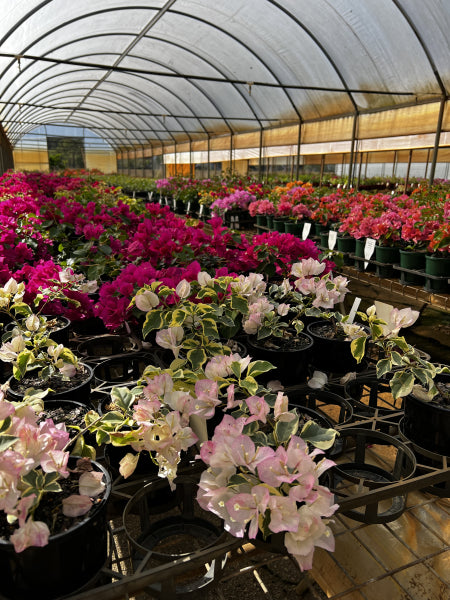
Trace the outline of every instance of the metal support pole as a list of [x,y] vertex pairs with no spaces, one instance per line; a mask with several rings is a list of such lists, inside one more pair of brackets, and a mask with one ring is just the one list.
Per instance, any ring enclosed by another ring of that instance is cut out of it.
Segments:
[[447,98],[444,96],[441,100],[436,130],[434,147],[429,179],[429,185],[431,186],[433,183],[435,175],[436,165],[439,148],[440,138],[442,127],[443,117]]
[[161,153],[162,169],[162,178],[166,178],[166,166],[164,158],[164,145],[165,144],[161,143],[162,155]]
[[354,116],[353,122],[352,133],[351,145],[349,161],[349,167],[348,186],[349,188],[353,187],[353,165],[355,154],[356,136],[358,121],[358,113],[356,112]]
[[177,144],[175,140],[174,143],[174,171],[173,175],[176,176],[177,174]]
[[230,133],[230,172],[230,176],[233,172],[233,135],[234,134]]
[[359,190],[360,185],[362,168],[363,158],[363,152],[360,152],[359,162],[358,175],[356,187],[356,190]]
[[407,187],[408,189],[410,171],[412,160],[413,151],[414,150],[410,149],[408,159],[407,169],[405,177],[405,185],[404,183],[405,190],[405,194],[407,191]]
[[425,168],[424,179],[428,178],[427,177],[429,163],[430,159],[430,155],[431,149],[428,149],[427,154],[426,164]]
[[394,156],[392,172],[392,178],[396,177],[395,176],[396,167],[398,159],[398,154],[396,150],[394,152]]
[[192,162],[192,140],[189,140],[189,170],[190,178],[193,178],[195,174],[194,171],[194,166]]
[[263,129],[261,126],[260,130],[259,145],[259,153],[258,174],[258,179],[261,180],[262,176],[262,158],[263,138]]
[[322,153],[321,158],[320,174],[319,187],[323,186],[322,185],[323,175],[324,171],[325,159],[325,155],[323,154]]
[[295,170],[296,175],[295,176],[297,181],[299,179],[300,159],[301,139],[302,120],[299,120],[298,131],[297,151],[296,160],[296,172]]
[[207,176],[208,180],[210,177],[210,162],[211,164],[210,157],[210,136],[208,132],[207,147]]

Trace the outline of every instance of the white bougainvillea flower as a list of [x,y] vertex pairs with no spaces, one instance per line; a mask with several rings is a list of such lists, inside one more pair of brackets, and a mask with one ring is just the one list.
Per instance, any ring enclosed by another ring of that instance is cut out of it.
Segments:
[[176,294],[178,295],[180,299],[184,299],[188,297],[191,293],[191,286],[189,282],[187,280],[183,279],[178,284],[175,289]]
[[325,270],[326,265],[312,258],[307,258],[309,259],[304,259],[300,262],[293,264],[291,268],[291,274],[296,277],[300,278],[319,275]]
[[136,295],[135,300],[135,304],[138,309],[144,312],[148,312],[154,308],[159,305],[159,299],[157,295],[153,292],[149,290],[145,290],[145,291]]
[[201,287],[204,287],[208,285],[212,280],[213,278],[206,272],[203,271],[199,272],[197,276],[197,280]]
[[156,343],[160,346],[164,348],[172,350],[175,358],[178,358],[179,352],[181,348],[181,344],[179,343],[183,340],[184,332],[183,327],[178,326],[176,327],[170,327],[157,332],[156,337]]

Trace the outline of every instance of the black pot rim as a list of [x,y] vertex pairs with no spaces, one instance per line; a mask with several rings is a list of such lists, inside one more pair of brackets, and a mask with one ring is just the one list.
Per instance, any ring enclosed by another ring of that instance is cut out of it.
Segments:
[[258,344],[258,340],[252,340],[250,335],[247,336],[247,339],[249,346],[260,349],[262,349],[266,352],[276,354],[286,352],[284,353],[289,353],[302,352],[307,350],[311,348],[314,342],[313,338],[306,332],[303,331],[296,335],[307,338],[310,343],[306,346],[301,348],[281,349],[283,348],[277,349],[268,348],[262,345]]
[[[88,375],[85,380],[78,384],[78,385],[71,388],[66,391],[72,393],[81,387],[85,386],[87,382],[91,382],[93,378],[93,368],[89,365],[83,362],[78,362],[79,366],[83,366],[83,368],[87,371]],[[8,393],[18,398],[22,398],[23,395],[11,388],[11,382],[18,381],[12,376],[7,380],[8,388]],[[49,399],[48,400],[52,399],[52,392],[49,392],[48,396],[45,397]]]
[[[101,501],[94,506],[85,516],[84,518],[73,526],[66,530],[49,536],[48,544],[49,544],[71,534],[84,526],[87,522],[92,520],[101,510],[103,510],[110,496],[112,488],[112,479],[110,473],[105,467],[95,460],[91,460],[91,463],[95,466],[95,470],[102,472],[105,485],[105,489]],[[13,543],[0,537],[0,544],[5,548],[9,546],[13,547]],[[69,456],[69,463],[80,458],[81,457],[73,456]]]

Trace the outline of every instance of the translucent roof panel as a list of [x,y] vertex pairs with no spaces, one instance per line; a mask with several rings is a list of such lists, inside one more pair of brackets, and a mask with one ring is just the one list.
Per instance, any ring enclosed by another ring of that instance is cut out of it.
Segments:
[[0,0],[0,123],[13,144],[37,125],[54,123],[85,124],[116,147],[180,142],[356,114],[427,102],[448,96],[450,77],[450,0],[211,0],[109,0],[15,0]]

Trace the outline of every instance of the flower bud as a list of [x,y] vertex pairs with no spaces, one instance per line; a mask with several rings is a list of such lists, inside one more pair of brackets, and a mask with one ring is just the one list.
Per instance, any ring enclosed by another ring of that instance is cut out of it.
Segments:
[[191,286],[190,284],[187,280],[183,279],[177,285],[175,290],[180,299],[184,299],[186,298],[190,295],[191,291]]
[[36,315],[32,314],[27,318],[25,322],[26,328],[30,331],[36,331],[39,329],[40,325],[40,321],[38,317]]

